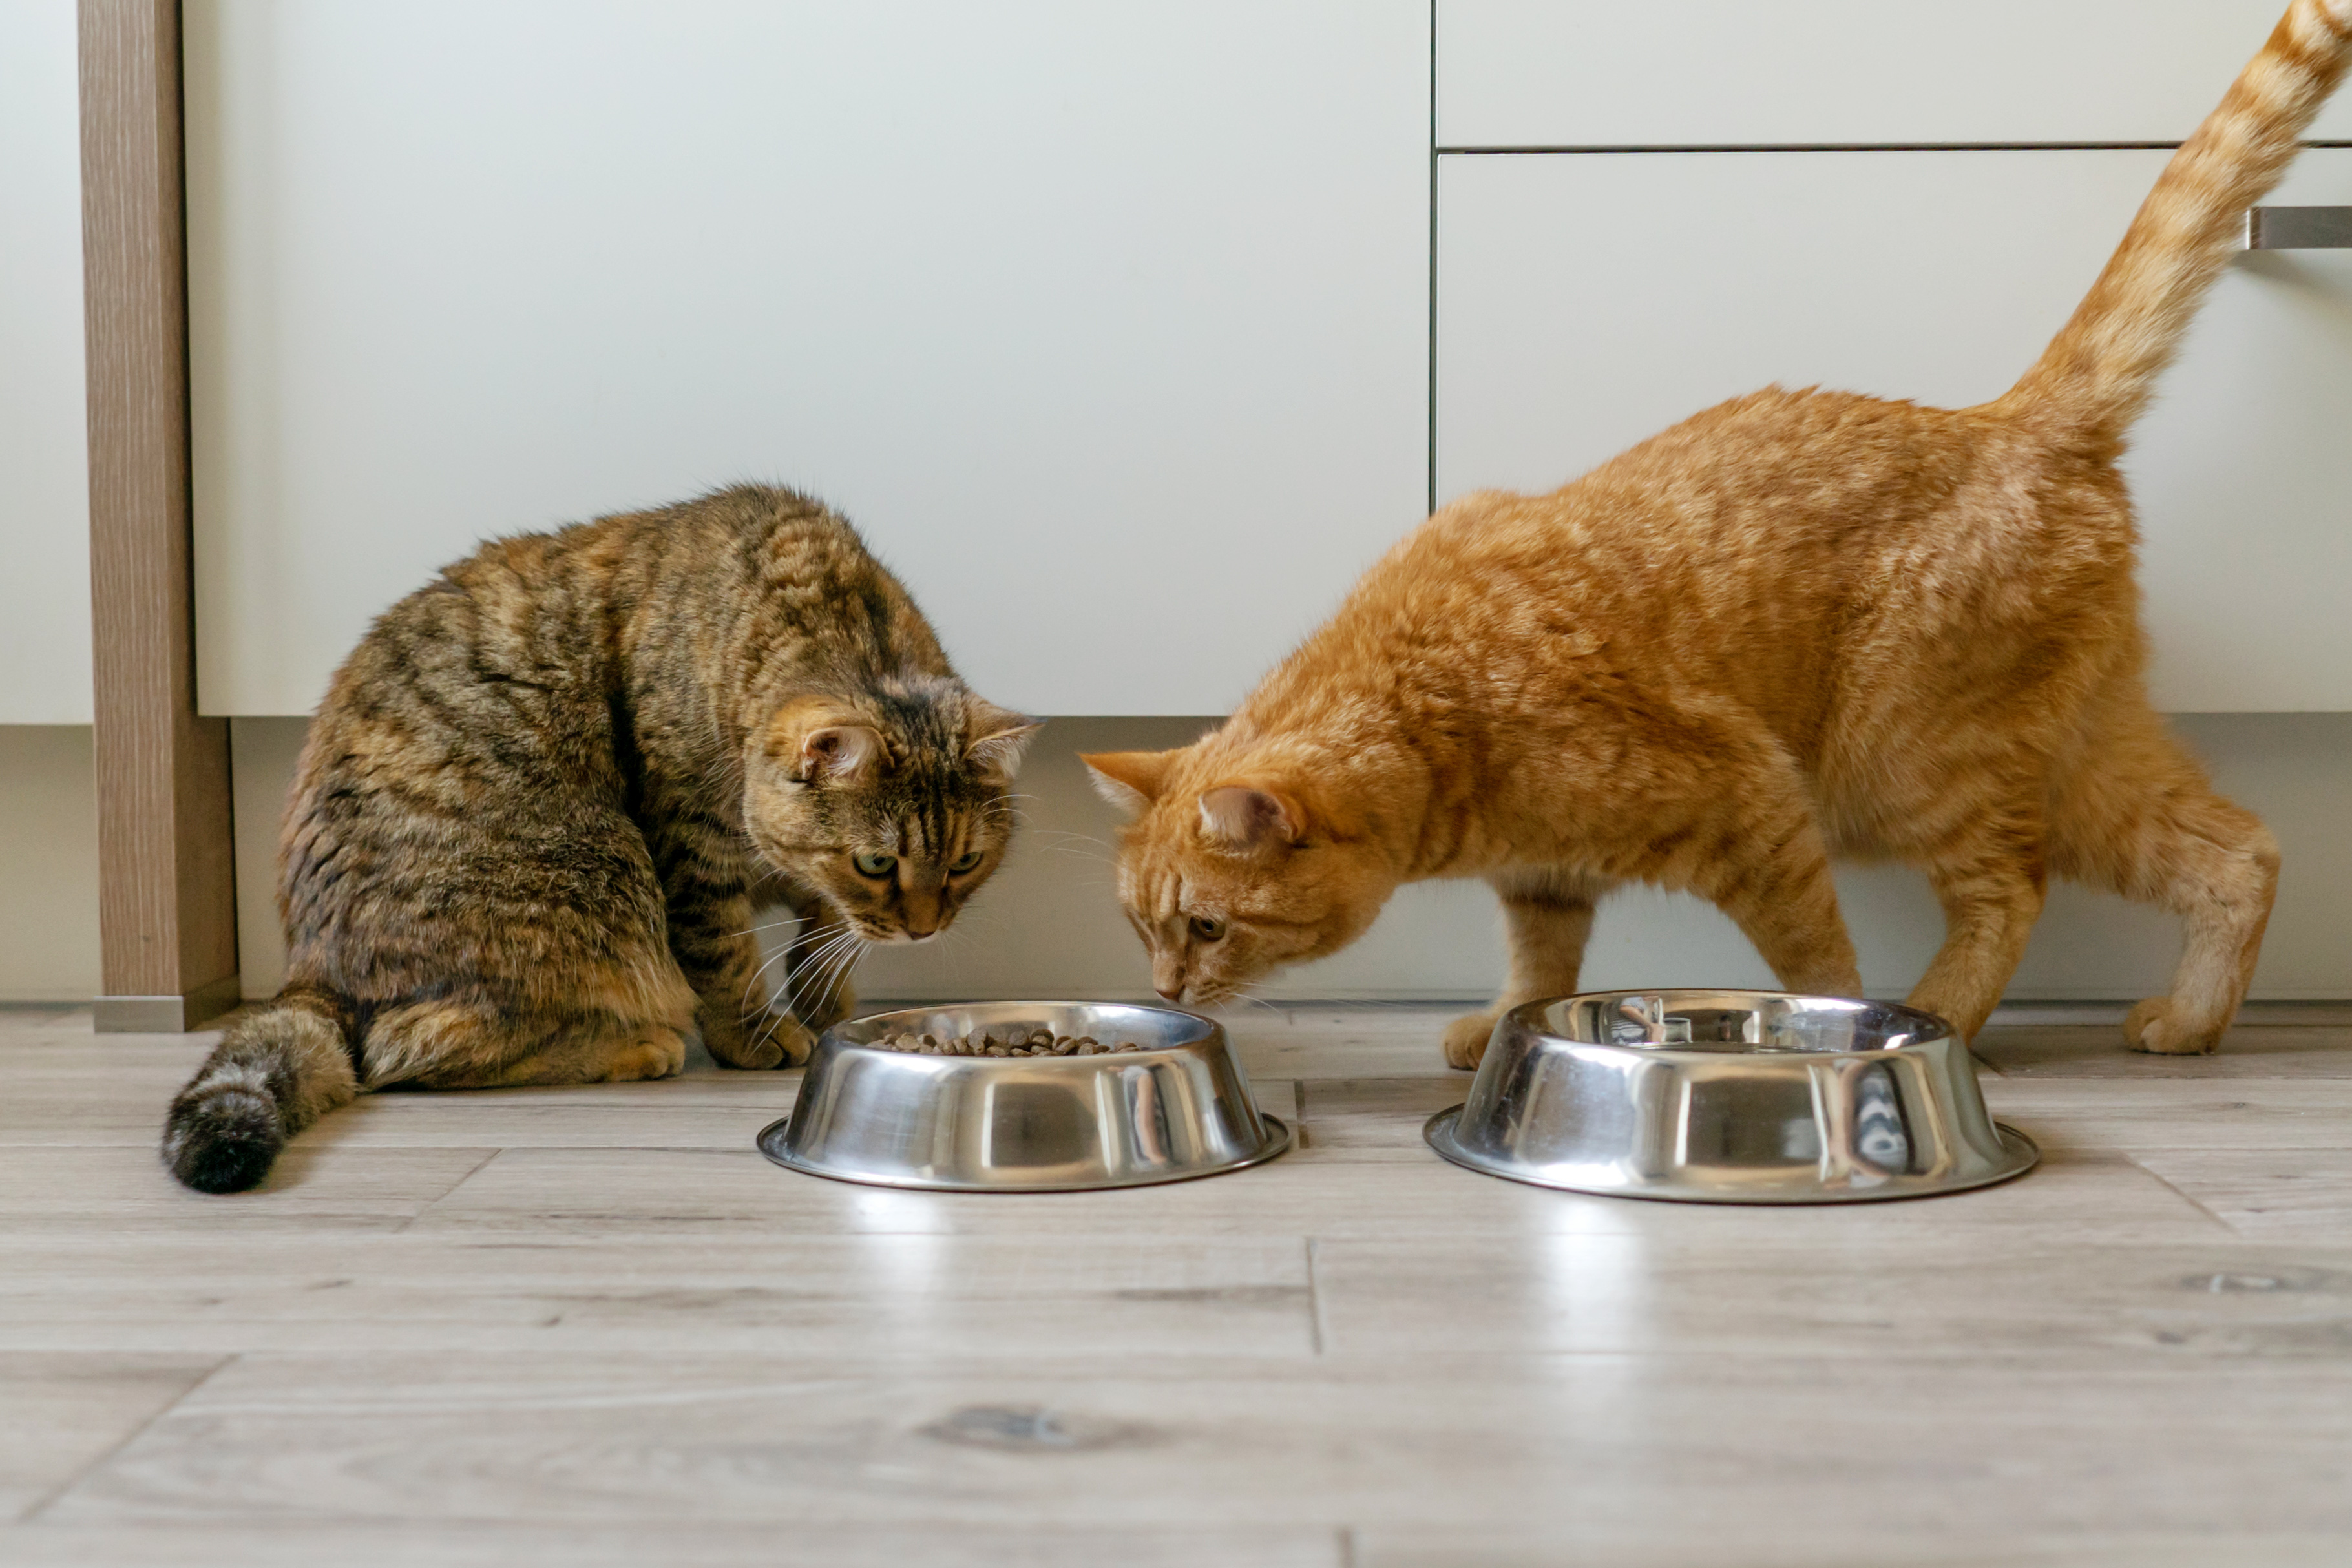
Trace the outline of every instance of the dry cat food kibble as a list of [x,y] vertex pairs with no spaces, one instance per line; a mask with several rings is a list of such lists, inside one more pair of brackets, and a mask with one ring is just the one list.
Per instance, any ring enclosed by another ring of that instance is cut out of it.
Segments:
[[966,1035],[943,1037],[930,1033],[898,1032],[867,1042],[876,1049],[922,1054],[998,1057],[1067,1056],[1142,1051],[1149,1048],[1129,1040],[1107,1045],[1090,1037],[1060,1036],[1045,1028],[1000,1027]]

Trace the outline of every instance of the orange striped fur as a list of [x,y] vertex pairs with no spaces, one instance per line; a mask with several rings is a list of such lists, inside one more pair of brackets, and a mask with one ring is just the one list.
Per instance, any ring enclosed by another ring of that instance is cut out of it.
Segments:
[[2165,907],[2183,918],[2188,940],[2169,993],[2136,1008],[2126,1029],[2142,1050],[2210,1051],[2245,995],[2273,897],[2278,853],[2260,821],[2219,796],[2147,703],[2133,569],[2136,528],[2116,460],[2126,431],[2230,250],[2242,212],[2274,184],[2346,64],[2352,0],[2299,0],[2213,114],[2179,151],[2075,316],[2010,393],[1979,408],[1942,410],[1840,392],[1769,389],[1704,412],[1549,496],[1478,493],[1442,508],[1364,575],[1339,612],[1275,671],[1221,728],[1180,750],[1088,757],[1104,791],[1137,812],[1120,845],[1120,894],[1163,995],[1214,1004],[1277,968],[1334,953],[1366,930],[1395,886],[1428,877],[1483,877],[1501,896],[1511,962],[1502,997],[1447,1031],[1447,1060],[1475,1065],[1497,1009],[1574,989],[1596,900],[1627,881],[1696,892],[1727,911],[1790,989],[1855,994],[1861,984],[1829,874],[1832,855],[1902,860],[1924,869],[1947,914],[1947,940],[1909,998],[1975,1033],[2003,993],[2054,873]]

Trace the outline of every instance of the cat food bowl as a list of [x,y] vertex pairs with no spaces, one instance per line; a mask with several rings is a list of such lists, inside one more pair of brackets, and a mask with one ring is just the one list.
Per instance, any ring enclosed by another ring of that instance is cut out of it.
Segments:
[[2030,1139],[1990,1119],[1966,1045],[1940,1018],[1897,1005],[1775,993],[1692,989],[1589,994],[1523,1005],[1498,1020],[1465,1104],[1431,1119],[1423,1135],[1446,1160],[1486,1174],[1571,1191],[1672,1200],[1738,1203],[1820,1203],[1918,1197],[1977,1187],[2023,1174],[2040,1156]]
[[[1162,1008],[1074,1002],[998,1002],[886,1012],[837,1024],[818,1038],[791,1116],[766,1127],[757,1141],[766,1156],[795,1171],[847,1181],[939,1191],[1032,1192],[1125,1187],[1210,1176],[1270,1160],[1289,1146],[1290,1129],[1260,1111],[1219,1024],[1190,1013]],[[926,1035],[946,1041],[986,1033],[1000,1040],[1034,1028],[1101,1042],[1101,1054],[983,1056],[919,1054],[878,1047],[877,1040]]]

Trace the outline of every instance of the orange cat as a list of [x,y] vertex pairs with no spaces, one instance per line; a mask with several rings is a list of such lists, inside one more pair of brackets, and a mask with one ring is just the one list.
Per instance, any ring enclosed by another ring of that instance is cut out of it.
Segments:
[[1503,900],[1510,978],[1495,1009],[1457,1020],[1444,1036],[1448,1061],[1474,1066],[1499,1009],[1574,990],[1597,898],[1629,880],[1699,893],[1732,916],[1790,989],[1856,995],[1861,982],[1829,874],[1832,853],[1904,860],[1925,870],[1947,914],[1947,940],[1909,999],[1974,1035],[1999,1000],[2041,909],[2050,873],[2158,904],[2182,916],[2188,939],[2169,995],[2139,1003],[2125,1029],[2141,1050],[2211,1051],[2246,991],[2274,891],[2277,846],[2257,819],[2220,797],[2147,703],[2133,573],[2135,524],[2116,459],[2154,381],[2234,244],[2244,211],[2275,183],[2346,64],[2352,0],[2301,0],[2167,169],[2095,285],[2038,362],[2000,400],[1955,412],[1844,393],[1769,389],[1702,413],[1549,496],[1477,493],[1442,508],[1370,569],[1343,604],[1217,731],[1180,750],[1087,757],[1107,796],[1139,813],[1122,836],[1119,891],[1164,997],[1215,1003],[1281,966],[1329,955],[1360,936],[1402,882],[1483,876]]

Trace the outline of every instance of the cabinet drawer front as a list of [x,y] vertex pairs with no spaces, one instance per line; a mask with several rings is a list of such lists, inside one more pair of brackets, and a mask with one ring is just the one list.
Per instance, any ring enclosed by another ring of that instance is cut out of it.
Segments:
[[[1441,498],[1484,486],[1547,490],[1700,408],[1770,382],[1822,385],[1958,407],[1998,396],[2032,361],[2087,288],[2165,161],[2162,152],[1466,155],[1440,161],[1437,482]],[[2339,429],[2352,400],[2352,251],[2242,255],[2222,277],[2137,431],[2127,460],[2145,533],[2142,563],[2158,704],[2175,711],[2352,709],[2352,621],[2336,609],[2352,572],[2352,447]],[[2352,204],[2352,150],[2305,152],[2275,200],[2298,204]]]
[[[1679,0],[1672,5],[1614,0],[1437,0],[1437,140],[1448,148],[2177,141],[2211,109],[2284,13],[2286,0],[1971,0],[1964,5],[1910,0]],[[2339,95],[2312,132],[2315,139],[2352,139],[2352,100]]]
[[213,714],[303,713],[373,615],[484,537],[677,498],[741,478],[795,483],[836,504],[908,583],[965,674],[993,700],[1046,713],[1217,712],[1228,707],[1426,503],[1429,21],[1423,0],[1229,0],[1132,8],[1066,0],[814,0],[610,7],[555,0],[361,0],[328,6],[189,0],[187,52],[200,702]]
[[0,5],[0,724],[88,725],[92,717],[91,618],[81,273],[82,261],[76,22],[71,5]]

